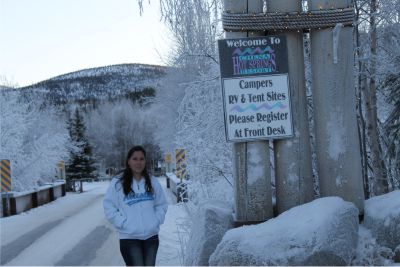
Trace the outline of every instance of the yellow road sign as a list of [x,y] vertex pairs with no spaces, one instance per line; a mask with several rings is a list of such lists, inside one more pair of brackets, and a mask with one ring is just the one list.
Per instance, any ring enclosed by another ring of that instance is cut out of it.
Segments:
[[184,149],[176,149],[176,176],[179,178],[185,178],[186,172],[186,150]]
[[166,163],[171,163],[172,159],[171,154],[170,153],[166,153],[164,159]]
[[6,159],[2,159],[0,162],[0,169],[1,187],[1,192],[7,192],[11,191],[12,187],[11,168],[10,160]]

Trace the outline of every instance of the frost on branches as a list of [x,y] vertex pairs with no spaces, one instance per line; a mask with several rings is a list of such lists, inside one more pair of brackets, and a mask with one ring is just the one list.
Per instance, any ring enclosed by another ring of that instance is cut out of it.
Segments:
[[232,176],[231,146],[226,143],[223,119],[222,97],[219,80],[219,70],[216,40],[222,35],[220,16],[222,9],[222,1],[216,0],[184,1],[172,0],[170,1],[160,1],[162,19],[171,32],[175,45],[169,60],[173,66],[184,70],[186,76],[193,77],[191,82],[181,83],[181,87],[185,88],[183,99],[177,103],[178,109],[175,139],[175,148],[185,148],[187,157],[187,172],[190,176],[189,196],[194,203],[203,198],[211,198],[232,201],[233,197]]
[[68,133],[65,125],[57,116],[57,111],[55,108],[43,110],[39,109],[41,101],[32,101],[29,103],[18,101],[19,94],[15,93],[11,94],[2,93],[0,100],[0,112],[1,142],[0,159],[7,159],[11,160],[12,191],[21,191],[33,189],[45,182],[50,182],[57,179],[57,163],[61,160],[65,160],[68,156]]
[[209,79],[218,75],[218,66],[214,65],[210,65],[209,72],[204,75],[200,76],[198,81],[187,83],[184,97],[179,107],[178,130],[176,138],[176,145],[187,149],[187,171],[192,179],[189,188],[189,196],[195,201],[205,198],[210,198],[219,199],[231,202],[233,198],[232,175],[231,146],[226,142],[223,118],[222,97],[220,89],[219,79]]

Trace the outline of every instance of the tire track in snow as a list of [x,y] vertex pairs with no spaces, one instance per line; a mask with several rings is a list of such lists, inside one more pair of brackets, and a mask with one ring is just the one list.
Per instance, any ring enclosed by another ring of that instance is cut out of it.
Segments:
[[10,243],[6,245],[1,246],[1,256],[0,265],[4,265],[16,257],[24,250],[35,242],[39,238],[58,225],[63,219],[58,220],[44,224],[25,234]]
[[32,244],[18,255],[19,256],[6,264],[8,265],[53,265],[58,262],[72,249],[89,233],[98,226],[106,224],[103,212],[102,203],[103,195],[98,195],[92,203],[79,212],[64,220],[55,227],[48,231]]
[[57,266],[87,266],[92,260],[96,258],[96,254],[97,250],[101,248],[103,244],[108,238],[112,232],[110,229],[103,225],[97,227],[91,232],[83,239],[71,250],[65,254],[63,258],[54,265]]
[[[0,259],[0,265],[4,265],[12,260],[17,257],[22,251],[26,249],[30,246],[34,244],[34,242],[40,238],[65,220],[77,214],[76,210],[74,211],[68,211],[68,214],[63,216],[63,218],[53,218],[56,220],[41,225],[23,234],[7,244],[2,244],[0,250],[1,248]],[[98,201],[98,197],[93,198],[84,206],[79,206],[76,208],[83,208],[91,205],[95,202]],[[6,227],[1,227],[3,232],[8,230],[6,229],[2,229]],[[39,209],[45,208],[43,205]],[[25,214],[25,216],[29,216],[31,214]],[[56,203],[48,203],[53,205]],[[31,215],[36,215],[35,213]]]

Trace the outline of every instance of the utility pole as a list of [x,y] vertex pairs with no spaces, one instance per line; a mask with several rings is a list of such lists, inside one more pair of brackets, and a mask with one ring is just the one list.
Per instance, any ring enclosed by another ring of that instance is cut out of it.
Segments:
[[[291,100],[291,106],[293,121],[294,134],[293,138],[274,141],[274,157],[276,185],[276,202],[278,213],[281,213],[291,208],[311,201],[314,197],[311,157],[310,137],[307,110],[307,104],[305,83],[303,40],[302,32],[294,30],[286,30],[277,33],[286,35],[288,51],[289,75],[289,81]],[[269,0],[267,3],[267,12],[302,12],[301,1],[295,0]]]
[[[311,40],[312,84],[315,113],[314,115],[316,140],[317,166],[320,179],[320,188],[321,196],[339,196],[348,201],[353,202],[362,214],[364,206],[364,198],[359,137],[357,131],[353,69],[353,27],[343,27],[338,23],[335,28],[311,30]],[[310,10],[338,9],[350,7],[352,0],[308,0]]]
[[[271,173],[270,166],[269,141],[255,141],[251,142],[234,143],[233,146],[234,183],[235,197],[235,225],[238,226],[246,224],[257,223],[267,220],[273,216],[273,212],[271,186]],[[224,0],[224,11],[232,13],[259,13],[263,11],[263,0]],[[225,32],[226,38],[237,38],[261,36],[264,35],[263,32]]]

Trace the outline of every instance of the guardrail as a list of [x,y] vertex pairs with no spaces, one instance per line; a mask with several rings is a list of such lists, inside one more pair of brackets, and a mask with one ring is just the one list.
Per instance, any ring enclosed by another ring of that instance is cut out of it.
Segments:
[[176,177],[177,176],[173,173],[166,173],[165,175],[167,183],[167,188],[170,188],[171,190],[177,198],[177,203],[182,202],[187,202],[188,200],[187,184],[187,180],[183,179],[182,180]]
[[0,217],[4,217],[8,216],[15,215],[28,210],[50,202],[60,197],[65,196],[66,192],[66,185],[64,180],[53,183],[49,183],[42,186],[35,190],[24,192],[1,193],[2,204],[1,207]]
[[5,217],[18,214],[28,210],[48,203],[55,200],[60,197],[65,196],[67,191],[70,192],[83,192],[83,182],[111,181],[111,178],[98,178],[94,179],[90,178],[83,178],[85,179],[59,180],[53,183],[48,183],[34,190],[22,192],[1,193],[0,217]]

